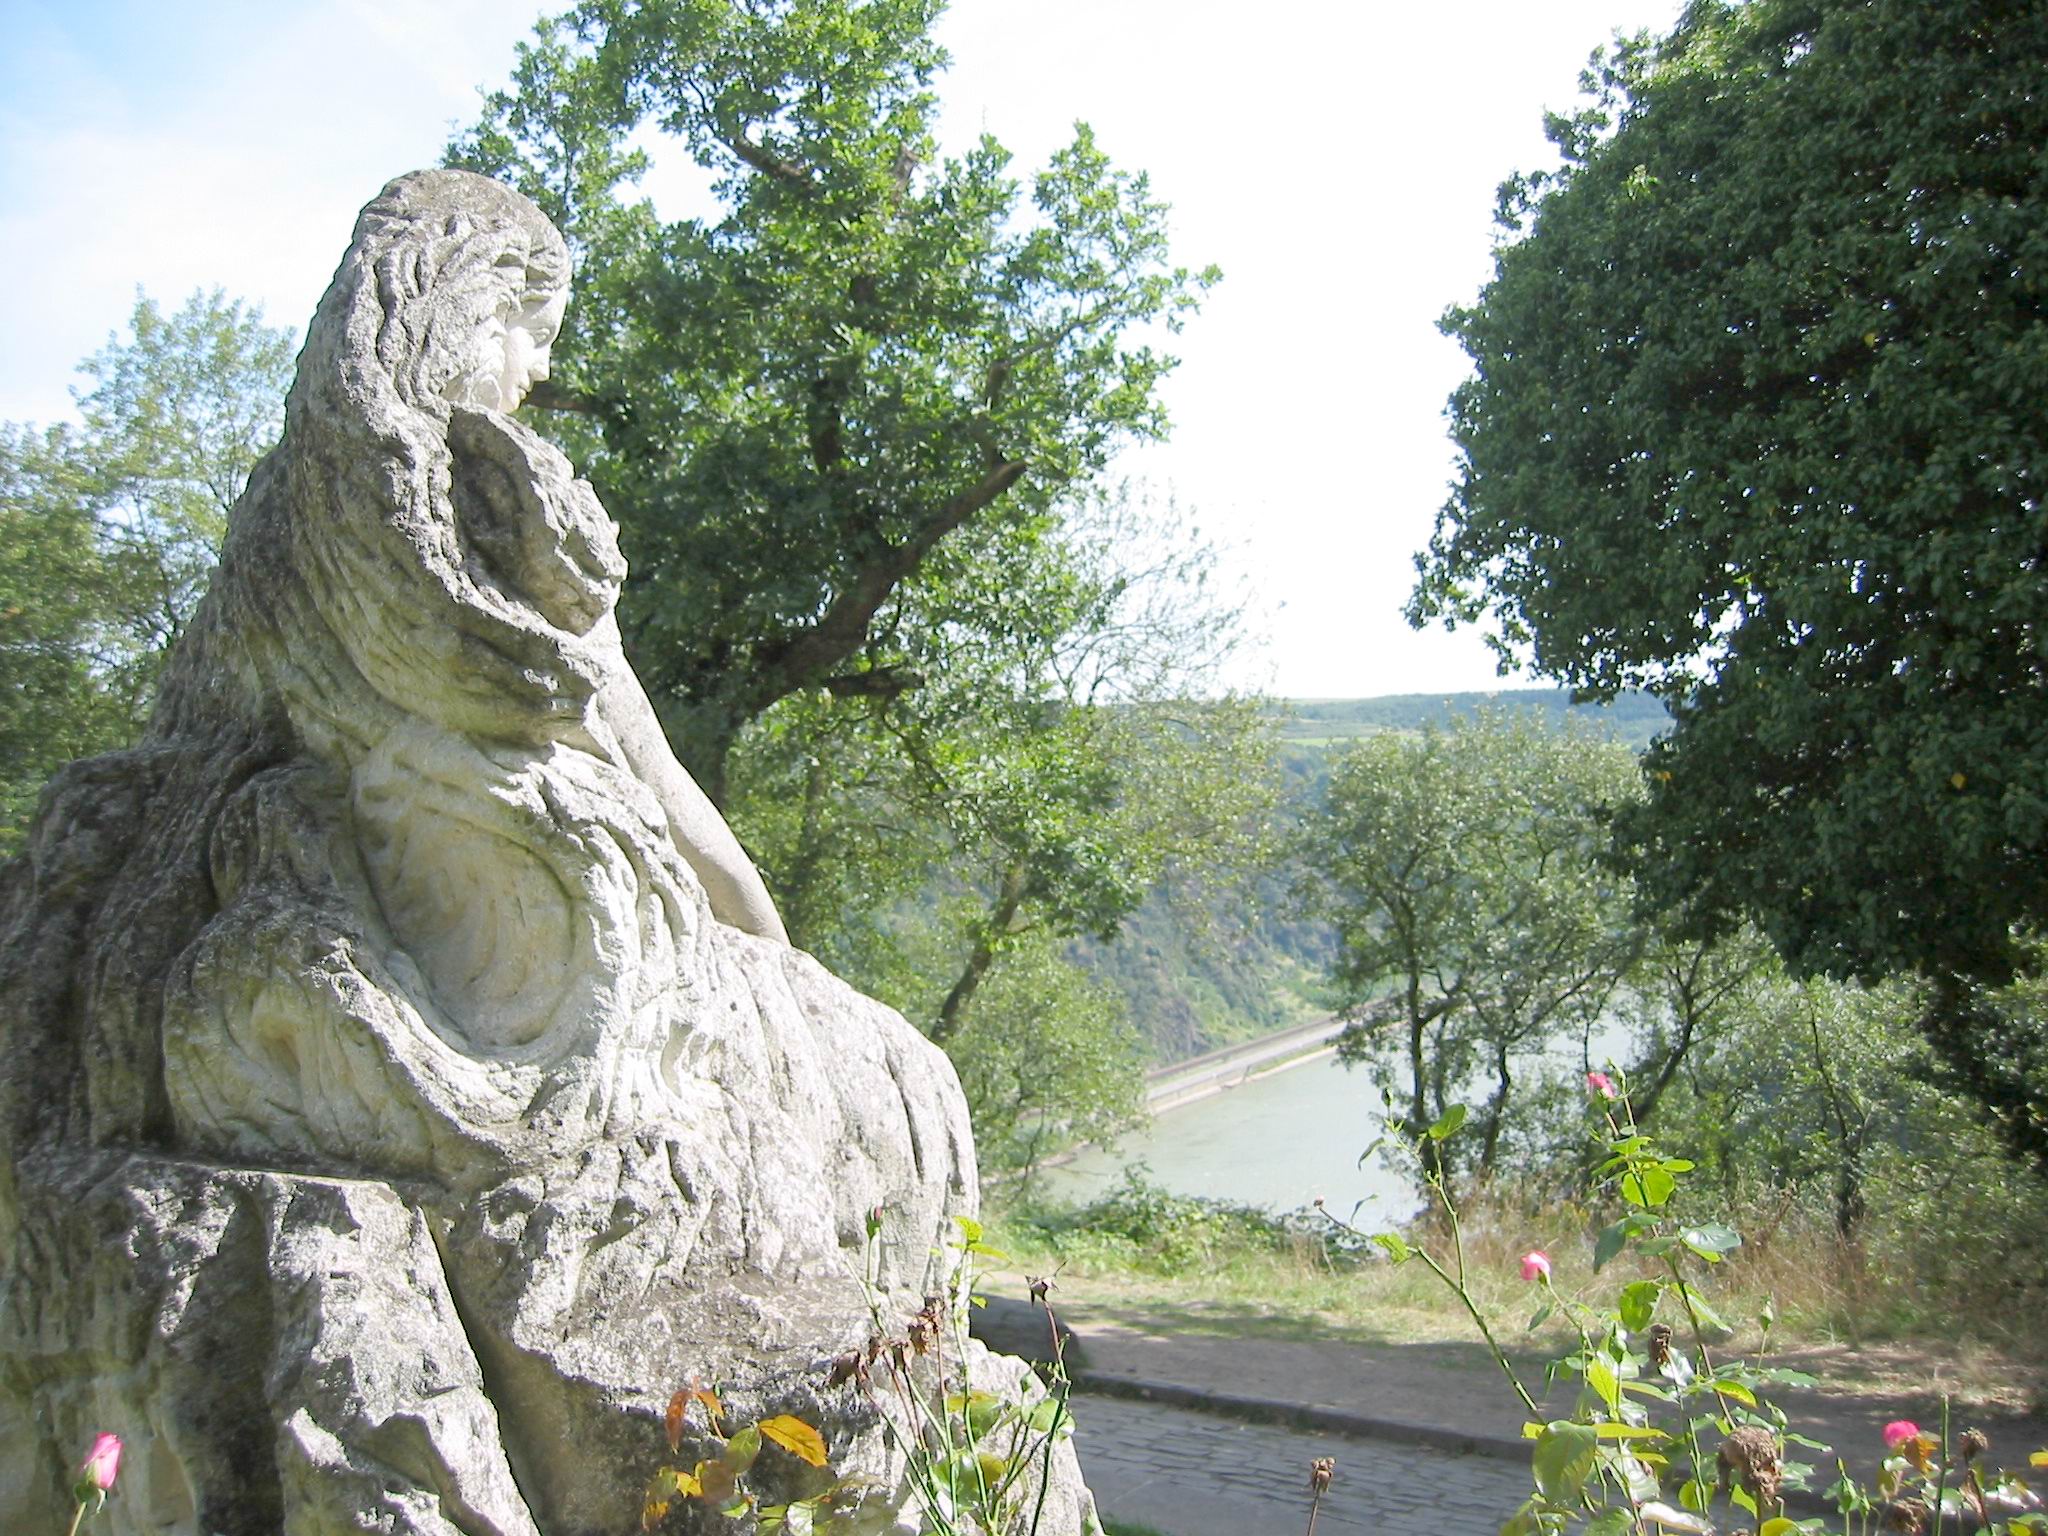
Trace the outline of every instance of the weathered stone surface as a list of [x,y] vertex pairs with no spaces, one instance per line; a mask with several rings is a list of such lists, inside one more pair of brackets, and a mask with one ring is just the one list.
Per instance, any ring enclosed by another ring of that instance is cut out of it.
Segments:
[[[130,1447],[105,1526],[115,1532],[576,1536],[634,1530],[669,1393],[692,1377],[723,1382],[736,1416],[792,1411],[825,1427],[839,1469],[900,1474],[870,1411],[820,1367],[869,1334],[860,1288],[868,1211],[883,1211],[882,1283],[907,1311],[938,1277],[934,1255],[975,1196],[964,1101],[943,1056],[899,1018],[789,947],[765,889],[728,829],[670,754],[621,650],[612,609],[624,571],[611,521],[557,450],[505,414],[540,376],[568,281],[563,243],[529,203],[481,177],[432,171],[394,181],[369,207],[309,332],[281,441],[236,508],[215,584],[169,666],[157,714],[140,748],[70,766],[47,791],[27,853],[0,874],[0,1529],[61,1529],[74,1457],[103,1429]],[[1059,1454],[1045,1532],[1076,1532],[1093,1517],[1068,1450]],[[802,1493],[809,1475],[763,1456],[763,1493]],[[977,1374],[1016,1385],[1016,1362],[980,1356]]]

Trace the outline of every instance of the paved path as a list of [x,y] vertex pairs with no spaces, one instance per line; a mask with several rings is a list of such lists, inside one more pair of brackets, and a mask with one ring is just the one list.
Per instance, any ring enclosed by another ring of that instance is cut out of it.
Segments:
[[[1202,1394],[1220,1402],[1241,1400],[1235,1411],[1252,1418],[1261,1403],[1337,1431],[1403,1437],[1443,1447],[1485,1449],[1507,1457],[1525,1457],[1521,1412],[1491,1360],[1478,1344],[1445,1342],[1385,1345],[1238,1336],[1091,1317],[1087,1308],[1069,1307],[1061,1319],[1080,1334],[1077,1381],[1111,1392],[1142,1386],[1189,1403]],[[1782,1388],[1775,1396],[1796,1430],[1829,1445],[1866,1476],[1882,1454],[1881,1426],[1894,1419],[1939,1423],[1939,1379],[1897,1396],[1848,1396]],[[2007,1414],[1959,1405],[1954,1428],[1980,1427],[1989,1433],[1995,1462],[2024,1469],[2030,1451],[2048,1445],[2048,1416]],[[1522,1378],[1551,1414],[1568,1414],[1573,1393],[1567,1384],[1543,1395],[1541,1362],[1524,1360]],[[1849,1351],[1816,1349],[1780,1357],[1780,1362],[1829,1377]],[[1820,1483],[1832,1480],[1832,1456],[1811,1458],[1829,1470]]]
[[[1080,1332],[1070,1349],[1082,1463],[1106,1515],[1149,1525],[1171,1536],[1283,1536],[1306,1525],[1308,1463],[1316,1455],[1336,1456],[1339,1475],[1318,1519],[1317,1532],[1429,1532],[1476,1536],[1495,1530],[1527,1492],[1529,1446],[1521,1437],[1522,1414],[1478,1345],[1442,1342],[1389,1345],[1265,1338],[1209,1332],[1227,1319],[1186,1315],[1174,1322],[1093,1315],[1087,1306],[1067,1306],[1061,1320]],[[1893,1418],[1937,1421],[1939,1366],[1921,1390],[1894,1397],[1849,1398],[1788,1391],[1779,1395],[1796,1429],[1832,1444],[1867,1478],[1881,1452],[1880,1425]],[[977,1318],[976,1331],[1001,1350],[1035,1356],[1045,1354],[1045,1317],[1020,1300],[995,1295]],[[2028,1452],[2048,1444],[2048,1419],[1961,1409],[1956,1427],[1978,1425],[1990,1432],[1993,1464],[2024,1468]],[[1821,1469],[1818,1485],[1831,1481],[1833,1457],[1805,1455]],[[1541,1367],[1529,1362],[1523,1377],[1534,1388],[1541,1384]],[[1566,1413],[1570,1389],[1561,1387],[1550,1411]],[[1825,1376],[1829,1359],[1797,1360]]]
[[1318,1455],[1335,1457],[1336,1472],[1317,1516],[1317,1536],[1482,1536],[1496,1530],[1528,1492],[1528,1468],[1506,1460],[1245,1422],[1155,1403],[1079,1394],[1073,1400],[1081,1465],[1104,1517],[1146,1524],[1174,1536],[1269,1536],[1302,1530],[1307,1521],[1309,1462]]

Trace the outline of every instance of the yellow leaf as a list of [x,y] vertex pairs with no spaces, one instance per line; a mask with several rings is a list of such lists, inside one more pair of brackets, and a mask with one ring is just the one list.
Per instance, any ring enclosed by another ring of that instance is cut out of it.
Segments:
[[1776,1517],[1764,1523],[1757,1536],[1786,1536],[1786,1533],[1797,1531],[1799,1527],[1791,1519]]
[[665,1467],[656,1473],[649,1485],[643,1505],[642,1530],[651,1531],[667,1517],[674,1496],[692,1496],[702,1491],[696,1478],[673,1467]]
[[810,1465],[821,1468],[826,1466],[828,1457],[826,1444],[820,1432],[802,1420],[790,1415],[782,1415],[759,1422],[758,1428],[763,1435]]
[[1653,1427],[1611,1422],[1600,1422],[1593,1425],[1597,1437],[1630,1440],[1640,1439],[1665,1438],[1667,1432]]
[[1953,789],[1960,791],[1966,787],[1967,779],[1963,773],[1959,771],[1951,776],[1950,782]]
[[2048,1468],[2048,1449],[2032,1452],[2029,1459],[2029,1466]]

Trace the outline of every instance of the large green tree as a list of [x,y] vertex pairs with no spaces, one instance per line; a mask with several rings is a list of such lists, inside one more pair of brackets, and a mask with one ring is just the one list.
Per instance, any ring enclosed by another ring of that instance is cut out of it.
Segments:
[[139,295],[126,337],[117,337],[78,366],[91,385],[76,392],[81,422],[46,427],[0,422],[0,823],[0,854],[16,847],[44,779],[63,762],[129,742],[148,712],[162,661],[203,593],[229,509],[279,429],[291,355],[291,333],[263,325],[261,314],[217,292],[196,293],[172,314]]
[[980,586],[986,621],[970,627],[904,619],[923,681],[915,709],[888,695],[844,698],[813,688],[777,703],[737,743],[729,812],[765,875],[796,941],[871,992],[897,1005],[955,1054],[993,1164],[1014,1157],[1027,1163],[1063,1134],[1094,1134],[1129,1109],[1141,1062],[1120,996],[1090,979],[1070,940],[1113,940],[1141,900],[1163,901],[1187,924],[1213,908],[1218,884],[1239,885],[1261,858],[1274,792],[1267,732],[1255,705],[1242,699],[1193,699],[1235,634],[1227,608],[1206,600],[1207,550],[1163,537],[1181,530],[1169,510],[1119,494],[1065,509],[1058,538],[1012,567],[984,549],[971,557],[1009,572]]
[[[992,567],[938,556],[970,529],[996,529],[981,545],[1023,559],[1050,533],[1057,503],[1100,471],[1120,444],[1164,431],[1156,385],[1173,362],[1143,338],[1176,325],[1211,279],[1171,263],[1163,209],[1141,176],[1116,170],[1085,127],[1024,188],[992,137],[954,158],[938,152],[932,83],[946,59],[931,35],[940,0],[586,0],[520,49],[512,90],[489,97],[481,123],[451,149],[451,160],[511,180],[554,216],[577,250],[577,291],[554,379],[531,403],[567,417],[561,428],[620,525],[632,572],[621,610],[628,648],[685,764],[722,804],[730,751],[742,728],[778,701],[810,688],[848,697],[913,694],[925,680],[903,620],[973,628]],[[633,189],[647,159],[629,143],[642,126],[660,131],[710,174],[718,215],[663,222]]]
[[1578,730],[1554,730],[1540,720],[1490,713],[1415,734],[1384,732],[1363,739],[1333,765],[1326,801],[1307,821],[1300,850],[1312,909],[1335,925],[1340,949],[1334,971],[1350,1021],[1339,1048],[1348,1059],[1372,1062],[1398,1083],[1408,1133],[1418,1137],[1480,1081],[1489,1084],[1478,1118],[1481,1165],[1491,1168],[1513,1103],[1518,1073],[1566,1030],[1596,1018],[1634,963],[1641,946],[1626,881],[1602,867],[1603,814],[1632,794],[1634,775],[1628,749]]
[[[1245,706],[1185,703],[1229,618],[1152,560],[1185,567],[1186,527],[1104,537],[1097,478],[1121,445],[1165,431],[1156,388],[1173,361],[1157,349],[1215,278],[1171,262],[1163,204],[1108,159],[1084,125],[1035,177],[1018,178],[993,138],[946,157],[935,140],[938,0],[587,0],[540,32],[450,159],[519,185],[559,222],[577,255],[576,291],[552,380],[530,402],[544,429],[561,437],[617,519],[632,573],[621,602],[622,631],[680,758],[728,814],[765,874],[796,940],[895,1004],[959,1054],[980,1115],[1023,1157],[1066,1115],[1053,1101],[1124,1106],[1104,1077],[1134,1074],[1128,1032],[1064,950],[1073,936],[1108,937],[1162,876],[1212,868],[1256,820],[1263,763]],[[703,170],[714,212],[664,221],[637,191],[650,130]],[[1133,607],[1144,592],[1171,593],[1164,607]],[[1037,1012],[1017,1000],[1043,982]]]
[[1751,914],[1796,969],[1868,977],[1909,969],[1946,979],[1929,1030],[2021,1142],[2048,1161],[2048,1105],[2041,1076],[1985,1048],[1995,1031],[1970,991],[2026,965],[2029,935],[2048,915],[2047,418],[2040,403],[2048,368],[2047,24],[2035,0],[1696,0],[1669,38],[1626,42],[1592,70],[1590,104],[1551,125],[1563,166],[1506,184],[1494,280],[1446,323],[1476,362],[1450,408],[1463,471],[1422,565],[1412,616],[1494,621],[1544,671],[1598,695],[1644,685],[1671,704],[1675,726],[1648,755],[1648,800],[1619,823],[1646,891],[1712,930]]

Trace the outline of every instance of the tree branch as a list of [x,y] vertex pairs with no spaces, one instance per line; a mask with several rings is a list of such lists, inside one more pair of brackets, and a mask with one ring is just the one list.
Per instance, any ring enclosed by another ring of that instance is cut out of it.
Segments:
[[744,163],[768,176],[813,195],[817,190],[817,184],[806,170],[778,157],[761,145],[736,132],[721,136],[721,141]]
[[925,680],[923,673],[905,668],[886,666],[863,671],[840,674],[824,679],[822,686],[834,696],[840,698],[874,697],[893,699],[922,686]]
[[534,385],[525,398],[524,404],[534,409],[585,414],[598,414],[604,407],[604,403],[593,397],[561,388],[550,380],[543,380]]
[[950,499],[925,520],[913,537],[901,544],[888,546],[858,571],[815,623],[762,655],[757,686],[747,701],[753,713],[811,682],[819,673],[840,663],[860,646],[873,619],[899,583],[914,571],[940,540],[1004,494],[1029,468],[1025,460],[1002,460],[972,486]]

